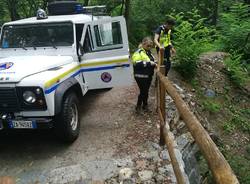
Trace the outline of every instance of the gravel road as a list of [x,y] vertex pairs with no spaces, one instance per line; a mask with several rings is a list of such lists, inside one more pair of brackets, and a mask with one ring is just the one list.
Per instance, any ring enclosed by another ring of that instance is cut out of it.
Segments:
[[133,86],[122,88],[114,88],[110,90],[97,90],[88,92],[81,100],[80,104],[81,114],[81,130],[79,138],[72,145],[66,145],[57,141],[54,136],[52,131],[14,132],[6,134],[0,133],[0,176],[12,176],[18,184],[30,184],[49,183],[53,184],[68,183],[72,183],[88,181],[102,181],[111,177],[119,171],[120,167],[132,165],[132,161],[139,153],[147,152],[147,141],[157,141],[158,133],[156,126],[158,120],[155,111],[153,90],[152,89],[150,100],[150,105],[152,112],[136,114],[134,110],[137,96],[137,87],[134,83]]

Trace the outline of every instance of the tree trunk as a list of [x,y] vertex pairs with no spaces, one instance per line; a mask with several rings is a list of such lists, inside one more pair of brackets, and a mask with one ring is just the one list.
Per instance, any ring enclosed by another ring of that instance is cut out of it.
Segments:
[[20,19],[20,17],[17,11],[18,1],[14,0],[6,0],[6,2],[8,9],[10,13],[10,17],[12,21],[14,21]]
[[219,0],[214,0],[213,2],[214,6],[212,20],[212,24],[216,26],[217,25],[218,13],[218,6]]
[[120,15],[123,15],[123,11],[125,2],[125,0],[122,0],[122,4],[120,12]]
[[245,3],[250,5],[250,0],[244,0]]
[[130,0],[125,0],[125,11],[124,16],[126,20],[127,24],[127,29],[129,34],[129,16],[130,4]]
[[84,6],[88,6],[89,2],[89,0],[84,0]]

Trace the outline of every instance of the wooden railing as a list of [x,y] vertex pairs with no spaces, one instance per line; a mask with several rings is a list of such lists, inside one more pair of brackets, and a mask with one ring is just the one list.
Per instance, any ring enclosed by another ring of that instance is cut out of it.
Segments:
[[214,178],[215,182],[218,184],[237,184],[239,183],[237,179],[230,166],[220,151],[207,132],[203,127],[199,121],[191,111],[184,101],[178,93],[172,84],[164,74],[165,70],[162,66],[163,60],[163,54],[164,50],[162,48],[159,53],[159,59],[158,66],[156,71],[157,81],[157,110],[159,114],[161,120],[160,127],[160,144],[166,144],[170,157],[173,168],[178,184],[184,184],[185,182],[184,177],[182,173],[178,162],[175,155],[174,146],[174,138],[170,134],[170,129],[168,124],[166,124],[166,110],[165,103],[166,91],[174,101],[180,115],[184,121],[188,129],[202,153],[206,160]]

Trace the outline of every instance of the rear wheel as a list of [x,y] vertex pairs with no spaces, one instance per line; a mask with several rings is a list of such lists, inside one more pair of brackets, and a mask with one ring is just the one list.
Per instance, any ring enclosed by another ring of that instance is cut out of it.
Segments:
[[55,129],[57,136],[62,140],[66,142],[74,142],[77,138],[79,135],[80,127],[79,108],[77,96],[76,97],[75,93],[72,92],[68,94],[67,93],[62,103],[62,108],[60,113],[56,116],[56,120]]

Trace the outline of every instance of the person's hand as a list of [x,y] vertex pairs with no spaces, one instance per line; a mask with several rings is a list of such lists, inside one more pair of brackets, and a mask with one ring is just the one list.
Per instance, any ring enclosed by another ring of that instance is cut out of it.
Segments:
[[175,48],[172,47],[171,50],[171,55],[175,56],[176,55],[176,51]]
[[154,61],[150,61],[151,66],[156,66],[157,65]]
[[164,46],[160,46],[159,48],[160,50],[164,50],[165,49]]

